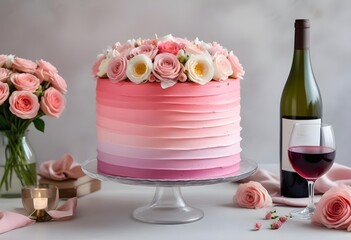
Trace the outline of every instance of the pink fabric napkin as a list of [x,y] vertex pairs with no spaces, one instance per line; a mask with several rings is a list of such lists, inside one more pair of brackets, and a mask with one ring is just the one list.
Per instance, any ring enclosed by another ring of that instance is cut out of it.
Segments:
[[[253,181],[260,182],[267,190],[272,198],[273,202],[278,205],[297,206],[306,206],[308,203],[308,198],[289,198],[281,196],[280,191],[280,181],[278,175],[272,173],[264,169],[259,168],[256,173],[240,182],[246,182]],[[340,164],[334,163],[331,169],[324,175],[317,180],[315,184],[315,192],[322,194],[332,187],[343,183],[344,184],[351,185],[351,168]],[[318,202],[320,195],[315,195],[315,201]]]
[[[35,223],[36,221],[31,219],[27,216],[18,213],[6,211],[2,212],[0,212],[0,234],[19,228],[31,225]],[[56,221],[65,220],[72,218],[77,205],[77,199],[76,197],[74,198],[68,199],[64,204],[55,210],[52,210],[47,213]]]
[[81,168],[82,167],[78,164],[74,163],[74,161],[71,155],[67,154],[57,160],[51,160],[44,162],[40,164],[38,174],[42,177],[58,181],[61,181],[69,179],[77,179],[85,175]]
[[35,223],[35,220],[33,220],[28,217],[21,214],[16,213],[7,211],[3,211],[5,212],[0,212],[0,234],[10,231],[14,229],[31,225]]

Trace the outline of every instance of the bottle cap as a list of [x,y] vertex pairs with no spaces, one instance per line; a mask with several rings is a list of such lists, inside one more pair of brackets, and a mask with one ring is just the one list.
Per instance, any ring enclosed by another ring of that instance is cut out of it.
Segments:
[[308,19],[296,19],[295,22],[295,28],[310,28],[310,20]]

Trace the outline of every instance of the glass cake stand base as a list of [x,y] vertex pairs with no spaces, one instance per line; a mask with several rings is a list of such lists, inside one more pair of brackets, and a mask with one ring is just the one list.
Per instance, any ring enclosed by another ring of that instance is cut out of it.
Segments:
[[140,221],[149,223],[166,224],[173,224],[188,223],[196,221],[201,219],[204,215],[203,211],[199,209],[189,206],[184,200],[182,196],[180,187],[156,187],[156,191],[153,199],[151,203],[145,206],[135,209],[132,215],[134,218]]
[[140,179],[108,175],[102,174],[97,171],[97,160],[95,159],[85,161],[82,165],[82,169],[88,176],[105,181],[110,181],[127,184],[151,186],[156,187],[155,194],[152,201],[147,205],[134,210],[132,216],[137,220],[148,223],[163,224],[179,224],[188,223],[200,220],[204,217],[203,211],[199,209],[190,206],[185,202],[181,193],[181,187],[188,186],[197,186],[213,184],[225,182],[234,182],[245,178],[253,174],[257,169],[257,165],[254,161],[243,158],[240,163],[240,170],[222,177],[192,180],[152,179]]

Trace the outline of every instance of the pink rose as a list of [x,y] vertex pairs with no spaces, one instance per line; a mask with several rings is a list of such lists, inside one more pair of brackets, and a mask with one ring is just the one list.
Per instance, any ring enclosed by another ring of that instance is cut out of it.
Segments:
[[62,93],[66,93],[67,91],[67,85],[65,81],[58,73],[54,72],[50,77],[50,78],[49,82],[53,85],[52,86],[58,90]]
[[1,67],[6,63],[7,59],[7,55],[1,54],[0,57],[0,67]]
[[30,73],[34,73],[37,67],[37,64],[34,62],[30,60],[25,59],[17,57],[15,57],[13,62],[12,64],[12,68],[20,72]]
[[227,58],[223,55],[221,54],[217,55],[217,53],[214,57],[213,61],[214,69],[214,75],[213,79],[220,81],[220,80],[224,80],[228,79],[229,76],[233,74],[233,70],[232,69],[231,64]]
[[129,58],[131,58],[135,56],[140,54],[144,54],[148,56],[153,60],[158,52],[158,48],[156,46],[152,45],[142,45],[138,47],[131,50],[129,56]]
[[9,70],[5,68],[0,68],[0,82],[6,82],[8,77],[9,77],[12,72]]
[[39,100],[38,102],[38,97],[31,92],[21,90],[23,91],[14,91],[9,98],[10,108],[9,108],[12,113],[18,117],[24,119],[30,119],[35,118],[37,114],[40,107]]
[[185,46],[185,52],[188,53],[196,55],[203,54],[207,51],[202,47],[195,44],[189,41]]
[[177,55],[180,49],[180,47],[176,42],[170,41],[166,41],[158,44],[158,47],[159,53],[170,53],[174,55]]
[[9,95],[9,87],[7,83],[1,82],[0,83],[0,105],[2,105],[7,99]]
[[226,55],[224,56],[228,55],[228,50],[226,49],[222,46],[216,42],[213,42],[211,45],[211,46],[208,50],[211,55],[213,56],[217,54]]
[[22,73],[20,74],[13,74],[10,78],[11,81],[14,85],[17,90],[26,90],[31,92],[35,92],[38,88],[40,84],[40,80],[38,78],[31,74],[27,73]]
[[228,59],[231,64],[233,72],[234,73],[230,76],[236,79],[242,79],[245,72],[243,69],[242,65],[240,63],[238,58],[234,55],[232,51],[231,50],[228,56]]
[[118,43],[113,46],[113,49],[117,51],[120,55],[125,56],[128,58],[126,59],[131,59],[128,57],[131,51],[131,50],[135,48],[133,44],[130,42],[128,42],[122,45]]
[[101,54],[97,57],[97,59],[93,66],[92,70],[92,74],[94,78],[97,77],[97,73],[99,72],[99,68],[101,64],[101,63],[106,57],[105,55]]
[[124,56],[120,55],[116,57],[111,59],[107,67],[107,75],[112,82],[117,82],[125,80],[127,78],[126,74],[127,64],[127,58]]
[[233,200],[241,207],[246,208],[262,208],[267,207],[272,205],[272,200],[268,192],[260,183],[252,181],[250,181],[250,182],[242,184],[240,184],[235,195]]
[[36,69],[35,74],[41,81],[48,80],[53,73],[58,72],[56,68],[50,63],[41,59],[42,60],[37,61],[38,68]]
[[42,110],[45,114],[49,116],[58,118],[63,111],[65,107],[65,97],[56,89],[52,87],[50,87],[45,91],[43,96],[41,99],[41,103],[40,105]]
[[181,72],[179,76],[179,81],[182,82],[186,82],[187,80],[187,75],[183,72]]
[[165,52],[165,53],[158,54],[155,58],[153,67],[152,72],[155,77],[160,80],[177,80],[178,77],[182,69],[181,65],[176,56],[170,53]]
[[351,231],[351,187],[346,185],[339,185],[341,186],[334,187],[325,192],[318,203],[315,210],[314,214],[312,218],[312,222],[323,225],[328,228],[343,229],[347,229],[347,231]]
[[151,73],[149,76],[148,81],[151,82],[156,82],[157,80],[155,76]]

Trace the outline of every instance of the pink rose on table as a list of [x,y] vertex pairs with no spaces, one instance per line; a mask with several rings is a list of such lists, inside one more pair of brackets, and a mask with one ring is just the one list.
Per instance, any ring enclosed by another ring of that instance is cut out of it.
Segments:
[[11,81],[14,85],[17,90],[26,90],[31,92],[35,92],[39,87],[40,83],[40,81],[38,78],[31,74],[27,73],[22,73],[20,74],[13,74],[10,78]]
[[316,207],[315,212],[312,218],[312,222],[315,223],[320,224],[328,228],[341,229],[346,229],[347,231],[351,231],[351,186],[343,185],[339,185],[341,186],[334,187],[325,192],[318,203]]
[[50,63],[41,59],[37,61],[38,68],[36,69],[35,74],[41,81],[48,80],[49,80],[50,76],[55,72],[57,73],[58,72],[56,68]]
[[25,59],[17,57],[15,57],[13,62],[12,64],[12,68],[20,72],[29,73],[34,73],[37,67],[37,64],[34,62],[30,60]]
[[238,187],[236,194],[235,194],[233,199],[240,207],[247,208],[261,208],[268,207],[272,205],[272,200],[268,192],[260,183],[252,181],[249,181],[251,182],[240,184]]
[[9,99],[10,109],[11,112],[18,117],[24,119],[30,119],[35,118],[37,114],[40,107],[40,105],[38,101],[38,97],[31,92],[22,90],[23,91],[14,91],[11,95]]
[[50,78],[49,82],[53,85],[52,86],[58,90],[62,93],[66,93],[67,91],[67,85],[65,81],[58,73],[54,72],[50,77]]
[[6,101],[9,95],[9,87],[7,83],[1,82],[0,83],[0,106]]
[[214,80],[218,80],[219,81],[228,79],[229,76],[233,74],[233,70],[232,69],[231,64],[227,58],[224,55],[220,54],[219,55],[215,55],[213,59],[214,71]]
[[158,52],[158,48],[154,45],[142,45],[136,48],[132,49],[129,55],[129,58],[131,58],[135,56],[140,54],[144,54],[148,56],[153,60],[157,54]]
[[65,97],[56,89],[52,87],[50,87],[45,91],[43,96],[41,99],[41,103],[40,105],[42,110],[45,114],[49,116],[58,118],[63,111],[65,107]]
[[158,49],[159,53],[170,53],[174,55],[177,55],[180,49],[180,47],[176,42],[170,41],[166,41],[158,44]]
[[158,54],[155,58],[153,67],[152,72],[155,77],[160,80],[177,80],[178,77],[182,68],[182,67],[176,56],[170,53],[165,52],[165,53]]
[[126,74],[127,64],[127,58],[124,56],[120,55],[116,57],[111,59],[107,67],[107,75],[112,82],[117,82],[125,80],[127,78]]
[[0,68],[0,82],[6,82],[8,77],[9,77],[12,72],[9,70],[5,68]]
[[242,66],[239,61],[239,60],[233,53],[233,51],[230,51],[228,55],[228,59],[231,64],[233,72],[234,73],[230,76],[237,79],[242,79],[245,72]]

